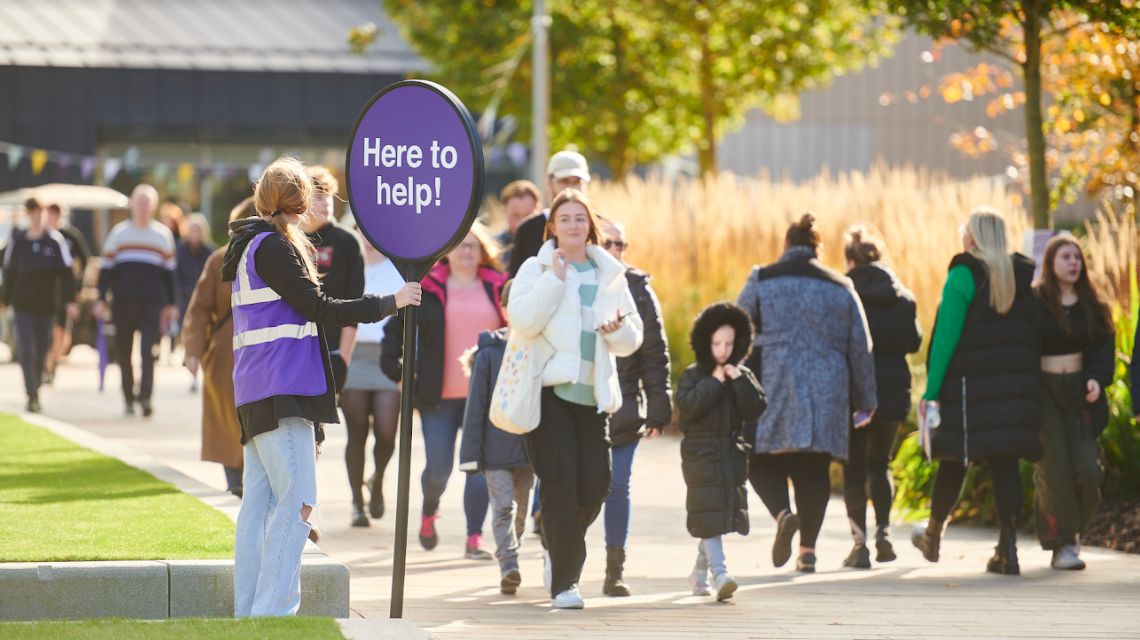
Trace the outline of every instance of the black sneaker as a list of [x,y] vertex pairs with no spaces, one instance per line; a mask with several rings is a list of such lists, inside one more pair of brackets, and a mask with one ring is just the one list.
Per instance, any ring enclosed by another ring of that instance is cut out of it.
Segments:
[[868,548],[865,544],[857,543],[843,563],[845,567],[863,569],[871,569],[870,552]]
[[378,519],[382,518],[385,512],[385,503],[382,490],[381,479],[374,474],[370,482],[369,511],[369,515],[374,519]]
[[135,416],[136,414],[133,401],[126,401],[124,413],[127,416]]
[[816,557],[814,553],[808,552],[800,555],[797,560],[796,567],[796,571],[804,573],[815,573]]
[[353,504],[351,527],[370,527],[370,520],[365,512],[362,504]]
[[141,411],[143,417],[149,417],[153,415],[153,409],[150,399],[140,400],[138,401]]
[[37,398],[33,397],[28,399],[26,406],[26,411],[29,413],[40,413],[42,409],[40,402]]
[[894,561],[897,557],[892,544],[886,535],[877,538],[875,543],[876,549],[876,562],[882,563]]
[[793,538],[800,526],[800,520],[797,515],[789,511],[784,511],[778,519],[776,536],[772,548],[772,559],[774,567],[782,567],[789,561],[792,555],[792,546]]

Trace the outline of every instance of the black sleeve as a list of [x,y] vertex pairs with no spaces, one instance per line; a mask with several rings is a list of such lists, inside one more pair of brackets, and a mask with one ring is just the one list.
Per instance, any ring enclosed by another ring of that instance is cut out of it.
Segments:
[[523,263],[528,259],[537,255],[543,243],[543,239],[546,222],[546,218],[540,214],[533,217],[524,222],[517,230],[514,246],[511,252],[511,258],[508,270],[512,279],[516,277]]
[[748,421],[758,420],[767,408],[766,397],[760,384],[751,370],[744,366],[739,366],[739,370],[741,375],[734,380],[730,381],[729,386],[733,392],[737,406],[743,420]]
[[402,381],[403,329],[406,312],[400,312],[386,323],[384,329],[384,335],[381,342],[381,348],[380,367],[382,371],[388,378],[397,383]]
[[351,299],[363,297],[365,288],[365,278],[364,273],[365,267],[363,253],[359,242],[354,234],[350,232],[346,233],[345,251],[346,257],[345,264],[347,269],[346,280],[346,297]]
[[1105,335],[1101,335],[1097,343],[1091,346],[1084,354],[1085,369],[1087,378],[1096,380],[1103,391],[1111,384],[1115,373],[1115,338],[1114,333],[1110,332]]
[[639,359],[640,370],[642,375],[642,386],[646,394],[646,425],[651,428],[667,426],[672,420],[672,409],[670,375],[670,362],[667,339],[662,325],[660,304],[655,293],[650,286],[646,284],[647,302],[638,306],[643,323],[643,342],[636,355]]
[[722,396],[723,390],[722,384],[713,376],[705,374],[694,367],[690,367],[683,373],[679,383],[676,395],[676,400],[680,415],[680,425],[683,431],[692,423],[700,419],[711,410]]
[[328,297],[321,290],[319,285],[306,277],[305,267],[291,245],[285,240],[276,236],[269,236],[258,248],[255,258],[255,263],[258,275],[291,306],[309,321],[327,325],[337,324],[343,326],[359,323],[376,322],[387,316],[396,314],[395,296],[368,296],[352,300],[341,300]]
[[9,242],[3,251],[3,281],[0,287],[0,303],[7,305],[11,305],[11,293],[14,289],[14,284],[18,278],[19,270],[14,265],[16,261],[16,246],[15,235],[9,238]]

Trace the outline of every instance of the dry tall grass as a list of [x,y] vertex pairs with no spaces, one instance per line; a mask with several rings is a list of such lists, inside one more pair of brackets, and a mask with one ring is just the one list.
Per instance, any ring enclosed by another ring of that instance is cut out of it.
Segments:
[[708,182],[692,181],[667,182],[657,178],[628,180],[625,184],[605,183],[591,186],[591,195],[602,214],[626,224],[631,245],[628,262],[654,275],[653,284],[663,303],[669,337],[679,366],[691,361],[687,332],[698,309],[717,300],[735,300],[753,265],[771,263],[781,255],[787,225],[807,211],[815,213],[824,244],[821,258],[827,265],[844,272],[843,234],[850,225],[862,222],[884,239],[889,252],[885,260],[917,297],[922,325],[929,331],[951,256],[962,250],[959,229],[973,207],[989,204],[1006,213],[1013,241],[1019,243],[1028,223],[1024,211],[997,181],[982,179],[958,182],[912,170],[875,169],[866,174],[823,175],[805,183],[763,178],[747,179],[724,174]]

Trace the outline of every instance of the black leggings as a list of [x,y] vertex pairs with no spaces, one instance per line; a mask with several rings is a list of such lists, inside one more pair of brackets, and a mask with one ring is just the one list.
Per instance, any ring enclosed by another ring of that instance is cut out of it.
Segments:
[[[990,468],[999,526],[1016,526],[1016,521],[1022,507],[1022,486],[1017,458],[994,456],[978,462]],[[951,460],[942,460],[936,473],[932,493],[931,519],[938,522],[943,522],[948,518],[959,498],[965,479],[967,468],[961,461]]]
[[823,522],[830,491],[829,468],[831,458],[829,454],[814,452],[795,452],[776,454],[753,454],[750,459],[749,478],[753,487],[773,517],[778,517],[782,512],[791,510],[788,489],[788,479],[791,478],[794,487],[797,511],[800,518],[800,546],[814,548]]
[[888,527],[893,493],[889,464],[899,426],[897,422],[874,422],[863,429],[849,429],[849,455],[844,467],[844,491],[847,514],[852,526],[854,536],[866,538],[866,531],[868,487],[875,514],[876,525],[880,528]]
[[369,431],[373,432],[375,440],[373,450],[373,456],[376,475],[373,491],[380,491],[386,467],[395,449],[395,442],[400,411],[400,393],[396,391],[378,391],[347,389],[341,393],[341,405],[346,418],[348,440],[345,451],[345,458],[354,504],[363,505],[363,494],[362,490],[365,461],[365,449]]

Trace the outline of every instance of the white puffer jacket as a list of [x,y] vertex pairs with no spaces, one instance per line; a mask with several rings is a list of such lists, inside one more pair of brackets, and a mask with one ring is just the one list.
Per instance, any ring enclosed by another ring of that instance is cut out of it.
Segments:
[[[568,268],[565,281],[558,279],[552,268],[554,240],[545,243],[536,257],[530,258],[522,265],[512,285],[508,307],[511,330],[528,337],[543,335],[555,351],[542,373],[544,388],[577,381],[581,362],[581,306],[579,294],[580,278],[574,268]],[[643,326],[624,274],[626,267],[597,245],[587,245],[587,256],[597,267],[598,292],[594,304],[594,317],[599,325],[620,313],[628,314],[619,330],[606,335],[598,334],[596,339],[594,391],[600,413],[614,414],[622,407],[622,396],[614,358],[632,355],[640,347],[643,337]]]

